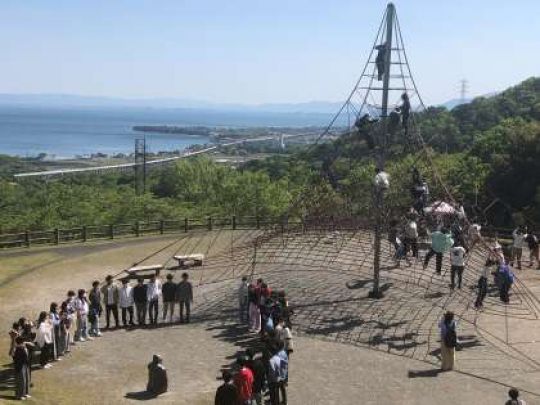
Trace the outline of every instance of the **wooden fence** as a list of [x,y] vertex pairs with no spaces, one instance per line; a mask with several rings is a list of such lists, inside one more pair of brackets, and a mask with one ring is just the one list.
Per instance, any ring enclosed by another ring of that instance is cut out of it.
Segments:
[[[226,230],[259,229],[272,227],[284,230],[291,226],[313,229],[328,230],[344,230],[369,229],[373,225],[367,221],[357,218],[336,218],[332,217],[301,219],[292,219],[285,217],[274,218],[242,217],[233,216],[226,218],[216,218],[212,217],[200,218],[189,218],[152,221],[138,221],[126,224],[96,225],[90,225],[67,229],[58,228],[50,230],[27,231],[16,233],[0,234],[0,249],[27,247],[46,245],[57,245],[71,243],[81,243],[89,241],[121,238],[138,237],[148,235],[158,235],[187,232],[198,230]],[[511,230],[505,229],[491,229],[483,234],[492,237],[496,235],[507,239],[511,234]]]

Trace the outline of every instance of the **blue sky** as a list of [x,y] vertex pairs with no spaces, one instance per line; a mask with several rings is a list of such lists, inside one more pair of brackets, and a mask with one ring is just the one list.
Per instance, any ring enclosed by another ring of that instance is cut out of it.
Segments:
[[[363,67],[386,3],[379,0],[220,0],[98,0],[16,1],[0,0],[0,93],[61,93],[135,98],[154,97],[173,97],[238,103],[300,102],[314,100],[340,101],[346,96]],[[540,1],[464,0],[439,1],[431,0],[396,0],[396,5],[410,61],[421,92],[428,103],[436,103],[457,97],[459,80],[468,78],[471,96],[503,89],[533,75],[540,75]]]

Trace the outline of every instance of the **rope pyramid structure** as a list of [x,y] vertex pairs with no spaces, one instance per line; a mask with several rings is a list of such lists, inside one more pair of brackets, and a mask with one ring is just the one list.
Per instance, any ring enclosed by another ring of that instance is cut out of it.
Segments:
[[[204,253],[207,258],[201,268],[191,273],[203,299],[194,310],[194,315],[207,322],[213,329],[238,328],[236,308],[238,280],[244,275],[251,279],[262,278],[274,288],[285,290],[295,314],[293,321],[295,332],[308,336],[385,352],[434,364],[439,364],[439,334],[438,323],[447,310],[453,310],[458,320],[462,354],[457,358],[460,372],[495,381],[506,378],[509,370],[527,373],[540,372],[540,361],[510,342],[508,338],[508,320],[518,320],[524,324],[538,321],[540,314],[540,302],[526,282],[516,276],[509,305],[500,302],[496,288],[490,289],[481,312],[475,308],[476,284],[490,251],[492,240],[482,239],[469,253],[461,289],[449,290],[450,265],[444,260],[441,274],[436,274],[432,266],[424,268],[420,259],[413,259],[411,266],[397,266],[393,258],[393,246],[378,234],[388,225],[377,228],[374,219],[335,215],[326,217],[305,217],[302,221],[252,230],[219,230],[186,234],[140,262],[163,257],[166,268],[174,254]],[[395,8],[389,4],[383,17],[365,67],[348,98],[317,140],[322,143],[326,137],[347,135],[355,131],[355,123],[367,112],[381,119],[384,134],[388,133],[387,121],[392,103],[397,106],[405,92],[420,109],[424,106],[410,69]],[[429,149],[415,125],[413,114],[408,125],[398,130],[398,136],[407,136],[419,159],[425,158],[445,192],[439,197],[454,202],[453,197],[436,172]],[[374,154],[379,163],[384,163],[388,138],[376,142]],[[374,284],[374,267],[378,267],[378,288],[385,294],[379,300],[368,296]],[[382,76],[380,49],[387,46]],[[301,197],[290,206],[299,205]]]

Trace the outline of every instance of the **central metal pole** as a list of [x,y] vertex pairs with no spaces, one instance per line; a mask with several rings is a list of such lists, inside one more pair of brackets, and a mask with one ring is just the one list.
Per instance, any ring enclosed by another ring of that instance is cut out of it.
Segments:
[[[385,48],[385,58],[383,84],[382,105],[381,113],[382,135],[382,141],[379,147],[378,160],[377,165],[379,169],[384,170],[385,154],[388,140],[387,131],[388,103],[392,55],[392,43],[394,22],[395,8],[393,4],[389,3],[387,7]],[[374,269],[373,288],[369,295],[372,298],[382,298],[383,294],[380,288],[380,268],[381,240],[384,200],[384,191],[375,188],[374,198],[375,212],[376,218],[374,242]]]

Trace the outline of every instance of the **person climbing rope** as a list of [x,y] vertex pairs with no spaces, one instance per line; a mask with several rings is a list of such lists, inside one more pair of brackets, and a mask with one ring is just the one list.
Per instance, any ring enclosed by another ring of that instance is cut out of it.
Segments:
[[386,58],[387,47],[386,42],[384,43],[376,46],[375,48],[378,52],[375,61],[377,67],[378,75],[378,81],[381,81],[385,72],[385,68]]
[[403,93],[401,96],[402,103],[400,107],[399,106],[399,110],[401,114],[401,122],[406,135],[408,134],[408,130],[410,114],[411,107],[409,97],[407,93]]

